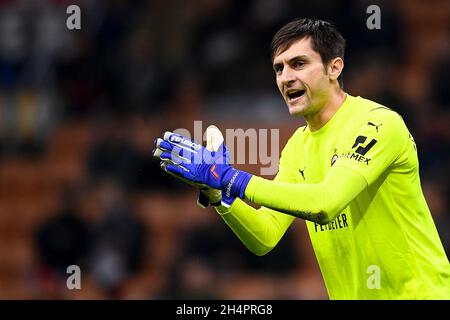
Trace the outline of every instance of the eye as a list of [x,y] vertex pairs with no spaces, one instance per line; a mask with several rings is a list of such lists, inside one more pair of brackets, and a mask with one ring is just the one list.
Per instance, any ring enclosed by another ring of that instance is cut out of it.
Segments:
[[301,68],[305,65],[304,61],[300,60],[298,60],[294,62],[293,67],[297,69],[300,68]]
[[273,69],[275,70],[273,71],[277,74],[280,74],[282,71],[283,70],[283,66],[281,65],[275,65]]

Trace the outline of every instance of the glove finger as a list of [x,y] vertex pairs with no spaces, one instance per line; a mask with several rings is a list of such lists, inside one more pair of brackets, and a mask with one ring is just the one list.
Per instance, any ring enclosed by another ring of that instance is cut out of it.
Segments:
[[174,134],[174,133],[169,131],[165,131],[163,135],[163,139],[165,140],[169,140],[170,136]]
[[[184,177],[187,172],[189,172],[189,170],[181,165],[170,161],[171,160],[162,160],[160,163],[160,167],[166,172],[176,176],[181,179],[186,180]],[[167,167],[169,167],[170,165],[171,170],[168,170]],[[173,170],[173,168],[178,168],[175,170]],[[191,182],[193,181],[188,181]]]
[[[170,143],[166,141],[162,141],[159,147],[163,152],[167,152],[177,156],[179,158],[188,163],[193,163],[195,158],[199,160],[197,161],[201,161],[201,153],[195,153],[191,150],[189,150],[179,147],[181,146],[175,145],[175,146]],[[205,150],[207,149],[202,149]]]
[[220,130],[214,125],[210,125],[206,130],[206,138],[207,146],[206,148],[210,151],[217,151],[224,140],[223,136]]
[[199,144],[181,135],[169,132],[165,132],[164,135],[164,140],[170,143],[174,146],[177,146],[185,150],[191,151],[192,153],[196,153],[201,152],[202,148],[203,149],[202,145]]
[[160,160],[161,156],[161,155],[163,151],[161,149],[157,148],[155,149],[153,149],[152,153],[153,157],[159,158]]
[[166,171],[166,167],[168,163],[169,164],[168,162],[163,160],[164,161],[160,161],[160,166],[162,170]]
[[189,170],[184,167],[180,165],[168,163],[167,164],[165,167],[165,170],[166,172],[174,174],[188,180],[192,183],[193,183],[197,182],[195,181],[193,176],[189,171]]
[[152,152],[153,156],[159,159],[169,161],[173,163],[179,163],[183,162],[190,163],[190,159],[188,159],[174,152],[168,152],[159,148],[152,150]]
[[189,159],[190,154],[184,154],[182,149],[176,146],[174,146],[170,143],[166,141],[159,138],[155,140],[155,149],[153,149],[152,153],[154,157],[160,158],[162,153],[163,152],[167,152],[172,153],[177,155],[181,158],[183,159],[184,158]]
[[170,151],[173,149],[173,145],[164,140],[160,138],[158,138],[154,140],[154,149],[156,149],[158,148],[165,151]]
[[153,143],[153,147],[156,148],[158,148],[160,143],[162,140],[161,138],[157,138],[155,139],[154,139]]
[[174,152],[168,152],[159,148],[152,150],[152,153],[153,157],[163,160],[165,160],[169,161],[173,163],[183,163],[181,162],[190,163],[190,159],[184,157]]
[[171,152],[161,151],[159,158],[162,160],[168,160],[173,163],[176,164],[190,164],[191,162],[191,160],[180,155],[175,153],[176,152]]
[[165,140],[159,139],[157,147],[158,148],[165,151],[169,151],[169,152],[173,150],[174,149],[174,145],[167,141]]
[[[182,176],[179,175],[172,172],[167,171],[166,169],[167,165],[172,164],[176,166],[178,165],[174,164],[167,160],[168,161],[164,160],[160,162],[160,166],[162,170],[163,170],[168,174],[188,184],[198,188],[205,188],[205,185],[194,182],[187,179]],[[183,170],[182,168],[183,172],[186,172]]]

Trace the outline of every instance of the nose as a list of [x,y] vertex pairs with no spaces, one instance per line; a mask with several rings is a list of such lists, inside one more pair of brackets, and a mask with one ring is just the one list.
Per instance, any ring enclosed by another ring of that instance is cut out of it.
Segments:
[[280,80],[282,84],[287,84],[292,82],[295,81],[295,73],[293,69],[288,66],[286,66],[283,70],[280,76]]

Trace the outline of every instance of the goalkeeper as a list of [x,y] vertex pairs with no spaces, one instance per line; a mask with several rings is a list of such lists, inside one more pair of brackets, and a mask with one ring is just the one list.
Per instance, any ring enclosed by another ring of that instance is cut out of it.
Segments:
[[[295,218],[304,218],[330,299],[450,299],[450,265],[421,189],[416,145],[401,116],[385,106],[344,92],[341,74],[344,67],[345,40],[331,23],[319,20],[301,19],[287,24],[276,33],[272,41],[272,61],[277,84],[291,115],[304,117],[308,125],[299,128],[288,141],[282,152],[278,172],[274,180],[270,181],[233,168],[227,160],[228,151],[223,142],[216,151],[211,151],[181,136],[167,132],[156,142],[157,148],[154,154],[160,158],[162,168],[168,172],[200,186],[205,190],[221,190],[221,204],[216,204],[215,208],[222,218],[249,250],[258,255],[265,254],[274,248]],[[243,198],[261,206],[256,210],[244,202]]]

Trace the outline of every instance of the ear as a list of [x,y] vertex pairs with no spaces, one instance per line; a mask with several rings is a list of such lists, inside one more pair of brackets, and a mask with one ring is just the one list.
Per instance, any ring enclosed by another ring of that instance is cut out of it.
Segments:
[[342,58],[338,57],[332,59],[328,65],[328,74],[330,78],[330,80],[337,80],[337,79],[340,75],[341,74],[344,67],[344,62]]

